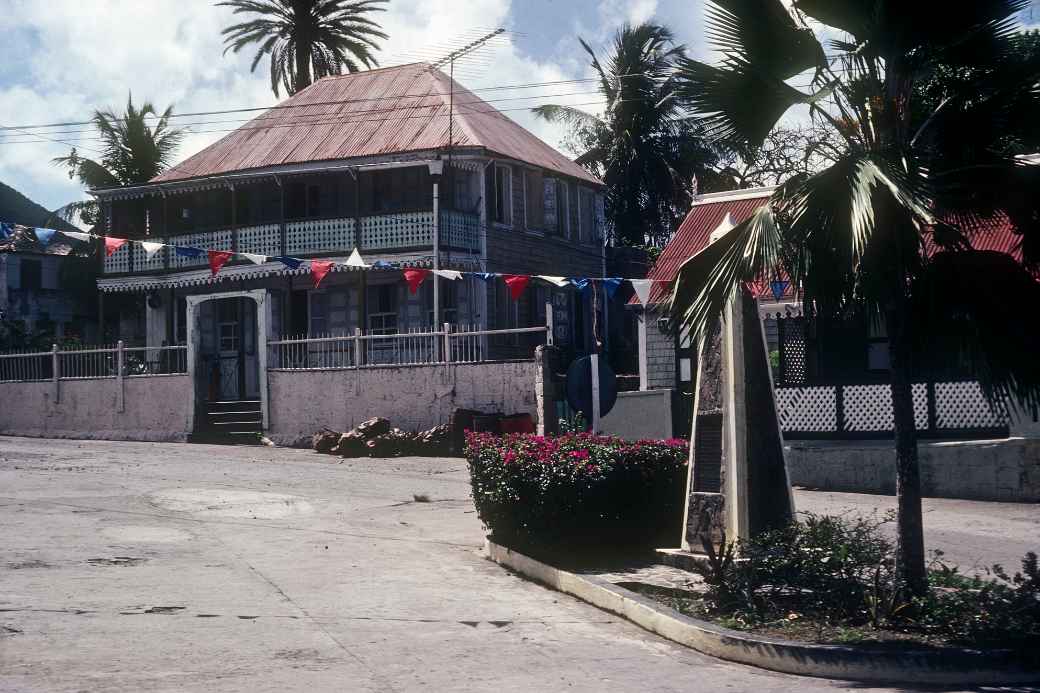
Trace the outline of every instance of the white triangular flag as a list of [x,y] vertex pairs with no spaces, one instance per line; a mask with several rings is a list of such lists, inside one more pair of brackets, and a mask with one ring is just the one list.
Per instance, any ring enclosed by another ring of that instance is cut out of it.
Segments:
[[75,240],[82,241],[89,241],[91,237],[89,233],[83,232],[65,231],[60,232],[66,236]]
[[163,248],[165,244],[159,242],[141,241],[140,244],[145,251],[148,259],[152,259],[157,252]]
[[268,260],[266,255],[241,252],[237,254],[241,256],[256,264],[263,264]]
[[355,246],[345,265],[352,267],[369,267],[369,265],[365,263]]
[[559,276],[555,276],[537,275],[537,278],[541,279],[550,283],[558,287],[565,287],[569,285],[568,279]]
[[631,283],[640,303],[646,305],[648,300],[652,284],[652,280],[646,279],[629,279]]
[[432,273],[446,279],[452,280],[454,281],[462,279],[462,274],[460,271],[448,270],[433,270]]

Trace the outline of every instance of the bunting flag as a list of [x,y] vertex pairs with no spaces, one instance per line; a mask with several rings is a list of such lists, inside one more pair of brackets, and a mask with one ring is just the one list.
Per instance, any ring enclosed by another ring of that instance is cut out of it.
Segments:
[[608,299],[613,299],[623,280],[622,278],[616,277],[607,277],[602,279],[602,282],[607,295]]
[[127,239],[109,237],[105,235],[104,241],[106,256],[110,256],[121,247],[127,243]]
[[163,248],[165,244],[158,242],[141,241],[140,244],[145,251],[147,259],[152,259],[157,252]]
[[370,266],[373,268],[378,269],[391,269],[395,266],[392,263],[381,260],[378,260]]
[[569,282],[566,278],[561,276],[557,276],[537,275],[537,278],[541,279],[558,287],[562,288],[568,286]]
[[199,258],[207,252],[199,248],[186,246],[174,246],[176,255],[180,257],[191,258]]
[[515,301],[519,299],[530,282],[531,277],[528,275],[503,275],[503,280],[509,288],[511,298]]
[[775,280],[770,283],[771,291],[776,301],[780,301],[784,295],[790,283],[791,282],[780,280]]
[[404,277],[408,285],[411,294],[416,294],[418,288],[431,273],[430,270],[419,268],[409,268],[404,270]]
[[652,284],[652,280],[646,279],[629,279],[640,303],[645,306],[648,300]]
[[[74,240],[85,242],[89,241],[91,237],[90,233],[85,232],[67,231],[61,231],[62,235],[63,235]],[[1,228],[4,224],[0,224]]]
[[266,255],[250,253],[238,253],[238,255],[247,259],[254,264],[262,264],[266,262],[268,258]]
[[568,279],[571,284],[585,295],[587,295],[592,288],[593,280],[588,278],[577,278],[573,277]]
[[345,265],[352,267],[363,267],[361,268],[369,267],[362,258],[357,248],[355,246]]
[[466,274],[469,276],[474,276],[486,282],[494,279],[497,275],[493,273],[483,272],[467,272]]
[[208,262],[211,270],[212,276],[216,276],[222,267],[230,260],[234,253],[227,251],[222,251],[208,250]]
[[9,223],[4,222],[0,222],[0,239],[4,239],[8,238],[12,235],[13,231],[13,225]]
[[287,267],[293,270],[299,269],[303,261],[292,257],[286,256],[278,256],[273,258]]
[[321,282],[324,278],[332,269],[335,263],[331,261],[326,261],[312,260],[310,263],[310,268],[314,283],[314,287],[318,288]]
[[34,232],[41,245],[45,246],[50,243],[55,233],[57,233],[55,229],[39,228],[34,228]]
[[462,272],[453,270],[432,270],[433,274],[448,280],[456,281],[462,279]]

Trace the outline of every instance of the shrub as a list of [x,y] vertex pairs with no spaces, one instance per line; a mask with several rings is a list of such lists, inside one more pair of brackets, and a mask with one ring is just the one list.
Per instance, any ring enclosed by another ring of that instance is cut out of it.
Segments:
[[549,437],[521,434],[498,436],[486,433],[468,433],[466,450],[474,501],[479,517],[497,542],[516,548],[562,549],[675,545],[681,535],[688,446],[684,440],[626,442],[620,439],[581,433]]

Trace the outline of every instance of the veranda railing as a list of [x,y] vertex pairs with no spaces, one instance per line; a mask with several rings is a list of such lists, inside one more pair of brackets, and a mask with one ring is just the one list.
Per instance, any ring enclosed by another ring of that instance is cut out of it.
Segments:
[[552,343],[552,325],[508,329],[486,330],[473,326],[444,324],[440,330],[426,329],[394,334],[366,333],[359,329],[348,335],[288,338],[268,342],[269,352],[268,368],[275,370],[319,370],[366,367],[385,365],[411,365],[441,363],[473,363],[492,360],[487,338],[533,339],[530,344],[532,352],[536,343]]

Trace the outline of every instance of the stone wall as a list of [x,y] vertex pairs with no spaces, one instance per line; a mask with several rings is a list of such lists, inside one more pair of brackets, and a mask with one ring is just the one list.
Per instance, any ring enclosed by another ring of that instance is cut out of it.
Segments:
[[[922,492],[926,496],[1009,502],[1040,502],[1040,439],[1011,438],[1003,440],[920,442],[920,457]],[[895,453],[891,441],[796,441],[788,441],[786,458],[792,485],[832,491],[893,494],[895,490]]]
[[193,395],[189,377],[185,375],[128,377],[123,380],[125,411],[118,411],[118,380],[114,378],[67,380],[59,381],[59,396],[55,402],[53,382],[32,382],[0,383],[0,434],[58,438],[159,441],[185,441],[189,432]]
[[394,426],[407,430],[422,430],[448,422],[454,408],[465,408],[506,414],[529,413],[537,424],[539,420],[536,393],[539,366],[536,360],[494,363],[379,367],[354,370],[299,371],[269,371],[270,395],[270,425],[267,437],[279,444],[291,445],[325,427],[342,432],[367,419],[377,416],[388,418]]

